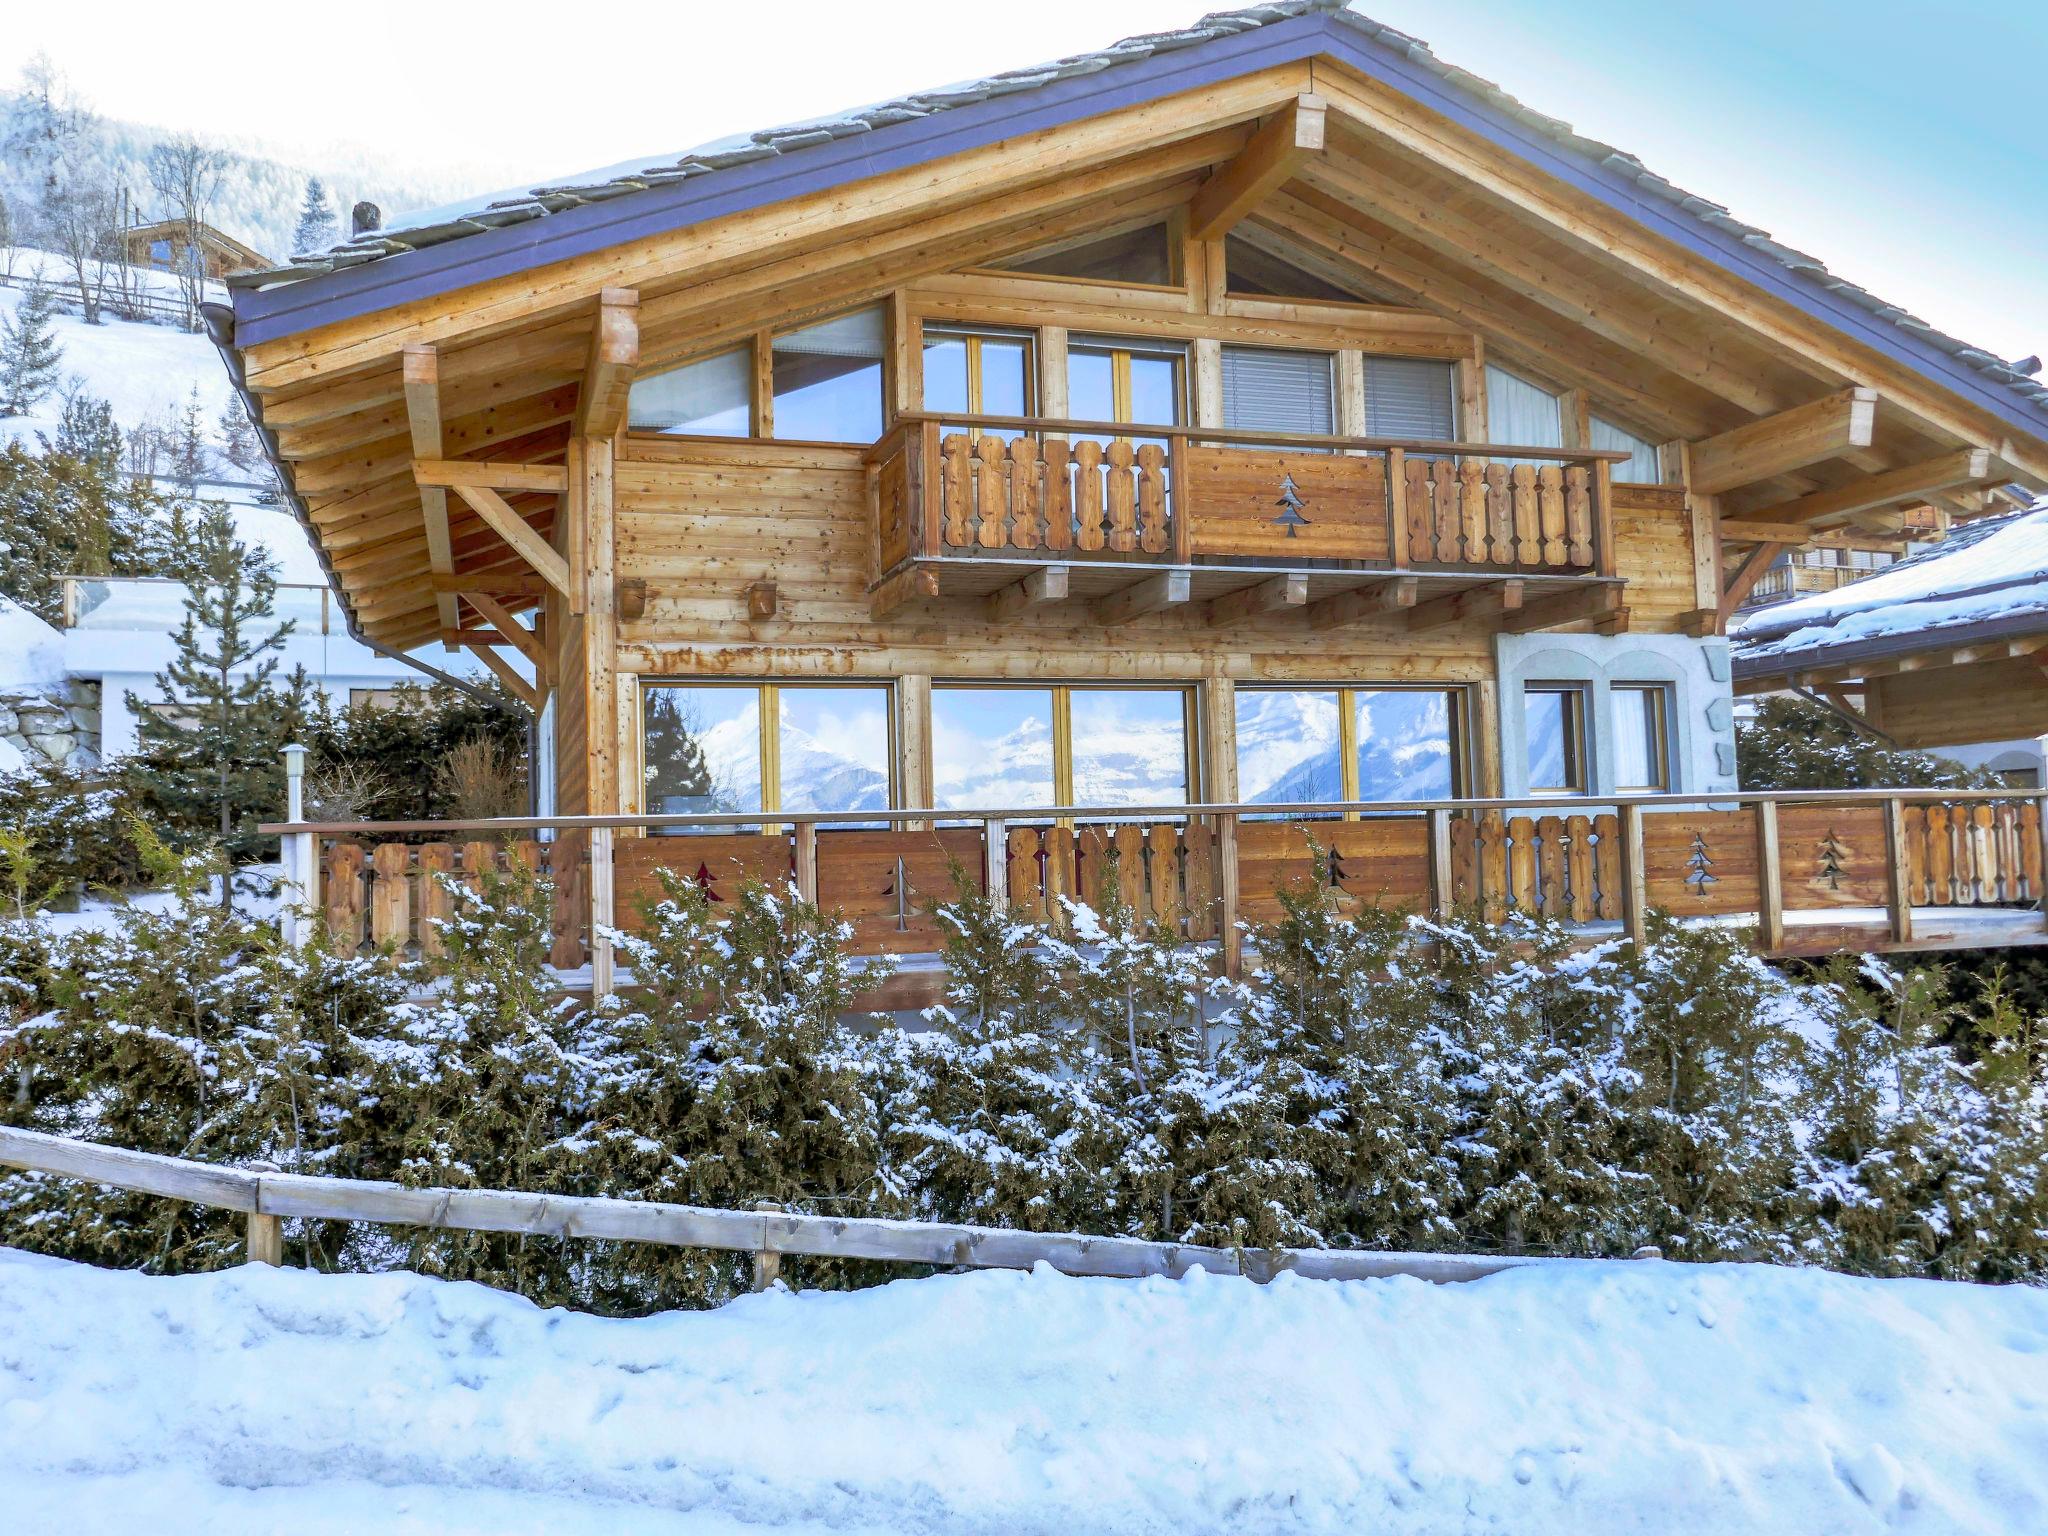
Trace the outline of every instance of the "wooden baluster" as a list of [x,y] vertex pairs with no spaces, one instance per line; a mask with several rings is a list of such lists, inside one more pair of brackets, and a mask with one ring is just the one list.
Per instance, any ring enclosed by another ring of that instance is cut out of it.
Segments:
[[964,434],[950,433],[942,441],[939,473],[943,513],[941,532],[944,545],[954,548],[968,548],[973,542],[970,512],[972,489],[972,463],[968,440]]
[[422,956],[431,959],[445,954],[446,942],[439,925],[448,921],[453,914],[453,898],[445,883],[455,866],[455,848],[446,842],[434,842],[421,845],[417,856],[420,875],[420,903],[419,943]]
[[1904,806],[1904,826],[1906,838],[1906,875],[1908,887],[1914,904],[1928,905],[1928,862],[1927,855],[1928,829],[1927,808],[1923,805]]
[[1104,548],[1105,538],[1103,502],[1104,486],[1102,445],[1091,439],[1085,439],[1074,444],[1074,457],[1077,468],[1074,500],[1077,525],[1076,547],[1084,551],[1099,551]]
[[334,953],[344,958],[354,957],[362,941],[363,909],[362,874],[364,855],[361,847],[353,843],[335,843],[329,850],[322,888],[325,919]]
[[1116,826],[1111,834],[1116,855],[1114,862],[1119,899],[1132,915],[1134,921],[1141,921],[1146,917],[1144,856],[1145,830],[1133,822]]
[[1007,886],[1011,910],[1033,920],[1043,921],[1046,914],[1046,899],[1039,856],[1043,846],[1042,829],[1034,827],[1011,827],[1007,834],[1008,856]]
[[1003,439],[990,434],[981,436],[976,443],[977,479],[977,544],[984,549],[1002,548],[1007,539],[1006,519],[1009,501],[1009,470],[1008,443]]
[[1203,940],[1216,936],[1217,896],[1215,860],[1215,831],[1207,821],[1189,823],[1183,830],[1185,857],[1182,873],[1187,915],[1186,930],[1189,940]]
[[560,969],[576,969],[587,959],[587,923],[590,913],[590,880],[586,854],[591,850],[592,836],[589,829],[573,828],[560,831],[552,842],[545,846],[547,871],[553,888],[550,964]]
[[1560,566],[1566,563],[1568,556],[1566,537],[1567,525],[1562,468],[1556,464],[1546,464],[1537,473],[1537,491],[1542,541],[1542,563],[1551,566]]
[[1064,438],[1046,438],[1041,448],[1044,471],[1042,501],[1045,549],[1054,552],[1063,552],[1073,547],[1073,486],[1069,444]]
[[1406,455],[1403,449],[1390,448],[1382,456],[1385,490],[1389,559],[1390,568],[1397,570],[1406,569],[1410,564],[1410,527],[1407,505]]
[[1139,548],[1153,555],[1164,553],[1168,547],[1168,531],[1166,523],[1165,451],[1159,444],[1147,442],[1137,449]]
[[1479,564],[1488,561],[1485,468],[1478,460],[1467,458],[1458,467],[1460,519],[1462,551],[1461,559],[1464,563]]
[[1760,801],[1755,803],[1759,946],[1767,954],[1782,950],[1784,943],[1782,872],[1778,810],[1776,801]]
[[2031,799],[2020,805],[2018,816],[2018,841],[2019,865],[2025,885],[2024,898],[2039,905],[2044,899],[2044,857],[2041,808],[2040,801]]
[[1242,963],[1242,935],[1238,927],[1240,892],[1239,886],[1238,817],[1227,813],[1218,817],[1215,865],[1218,934],[1225,976],[1234,979],[1240,974]]
[[1993,806],[1996,828],[1994,841],[1999,872],[1999,901],[2012,902],[2022,899],[2020,889],[2020,862],[2018,841],[2017,808],[2012,801],[1998,801]]
[[1507,830],[1502,814],[1496,810],[1481,814],[1477,835],[1480,852],[1480,897],[1482,910],[1488,919],[1496,920],[1504,914],[1509,893]]
[[1435,534],[1435,559],[1441,563],[1458,563],[1463,557],[1463,524],[1456,468],[1449,459],[1438,459],[1430,465],[1431,500]]
[[1594,861],[1598,888],[1595,911],[1598,918],[1609,922],[1622,916],[1623,876],[1618,818],[1610,812],[1594,817],[1593,829],[1597,839]]
[[1021,550],[1035,550],[1042,541],[1042,514],[1041,471],[1038,442],[1031,437],[1020,435],[1010,441],[1008,448],[1009,502],[1011,515],[1009,538],[1011,547]]
[[536,839],[526,838],[512,841],[505,849],[506,867],[509,872],[516,866],[537,877],[544,867],[541,853],[541,845]]
[[1538,503],[1535,466],[1521,463],[1513,468],[1510,476],[1512,497],[1516,563],[1527,565],[1543,564],[1541,517]]
[[1403,467],[1406,484],[1404,503],[1408,524],[1408,552],[1411,559],[1432,560],[1435,556],[1435,532],[1436,526],[1430,461],[1407,457]]
[[1508,465],[1495,461],[1487,466],[1485,475],[1488,534],[1491,561],[1496,564],[1512,564],[1516,557],[1514,511]]
[[1476,905],[1481,898],[1481,877],[1477,826],[1472,814],[1460,814],[1452,818],[1450,826],[1453,875],[1453,899],[1457,904]]
[[471,841],[462,845],[460,851],[460,879],[467,889],[481,896],[484,887],[484,874],[497,868],[497,846],[489,841]]
[[1954,840],[1949,807],[1937,804],[1926,807],[1928,845],[1927,864],[1930,904],[1940,906],[1952,905],[1955,900],[1954,873]]
[[1911,893],[1908,885],[1906,839],[1902,802],[1895,797],[1885,801],[1885,835],[1888,912],[1892,941],[1900,945],[1910,944],[1913,938],[1913,923]]
[[1154,919],[1164,931],[1179,937],[1183,930],[1186,908],[1181,889],[1180,826],[1169,822],[1158,822],[1146,829],[1146,905]]
[[1429,888],[1428,911],[1442,918],[1451,914],[1456,902],[1456,860],[1451,812],[1441,807],[1426,812],[1429,854],[1428,872]]
[[411,849],[406,844],[388,843],[376,847],[370,864],[374,873],[371,908],[371,936],[373,944],[380,947],[389,945],[402,953],[410,937],[411,911],[409,880]]
[[792,876],[799,899],[815,906],[819,899],[817,844],[817,825],[814,821],[795,824],[793,831],[793,843]]
[[1970,837],[1975,885],[1974,899],[1977,904],[1994,904],[1997,900],[1998,869],[1993,808],[1988,802],[1977,802],[1970,809]]
[[1135,450],[1128,441],[1118,440],[1110,444],[1105,455],[1109,468],[1106,487],[1109,519],[1108,548],[1114,552],[1129,553],[1137,548],[1134,470]]
[[1057,826],[1044,828],[1046,904],[1046,920],[1054,929],[1063,931],[1067,925],[1066,910],[1061,898],[1077,898],[1076,839],[1074,829]]
[[1590,567],[1594,564],[1593,527],[1589,473],[1583,466],[1574,465],[1567,469],[1564,476],[1565,513],[1569,564],[1576,567]]
[[1516,911],[1533,916],[1540,909],[1536,870],[1536,834],[1534,821],[1526,816],[1517,816],[1506,822],[1506,831],[1509,842],[1508,857],[1508,892],[1511,903]]
[[1565,822],[1569,842],[1567,866],[1570,889],[1569,916],[1574,923],[1586,923],[1594,917],[1596,902],[1594,863],[1593,832],[1591,820],[1583,814],[1573,814]]
[[1537,819],[1535,826],[1537,841],[1537,910],[1547,917],[1561,920],[1567,915],[1565,830],[1563,821],[1554,815]]

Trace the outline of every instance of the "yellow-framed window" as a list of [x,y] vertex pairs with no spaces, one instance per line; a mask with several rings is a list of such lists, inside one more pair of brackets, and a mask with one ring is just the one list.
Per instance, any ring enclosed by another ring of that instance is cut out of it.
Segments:
[[922,368],[925,409],[971,415],[1028,416],[1035,410],[1036,386],[1034,359],[1036,337],[1030,332],[926,324],[922,331]]
[[897,758],[891,686],[885,682],[648,681],[640,688],[643,802],[646,814],[830,811],[883,809],[895,804]]
[[1192,684],[1026,683],[935,681],[931,689],[934,800],[939,807],[1024,809],[1068,805],[1175,805],[1191,801],[1198,780],[1196,706]]
[[1466,782],[1466,692],[1462,687],[1435,688],[1366,684],[1320,685],[1240,685],[1235,690],[1238,799],[1247,804],[1446,799],[1463,793]]
[[1127,423],[1135,426],[1174,427],[1186,420],[1186,357],[1184,348],[1170,345],[1093,338],[1071,341],[1067,349],[1069,410],[1073,420]]

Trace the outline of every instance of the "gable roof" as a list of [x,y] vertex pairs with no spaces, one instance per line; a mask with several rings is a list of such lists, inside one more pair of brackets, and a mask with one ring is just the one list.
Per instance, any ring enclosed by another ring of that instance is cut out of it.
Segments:
[[[259,269],[267,267],[271,259],[212,225],[201,222],[196,227],[201,245],[211,245],[251,267]],[[138,238],[162,238],[183,239],[188,227],[183,219],[169,219],[151,223],[126,226],[120,232],[123,239],[130,242]]]
[[1834,592],[1814,593],[1749,614],[1730,633],[1737,679],[1768,677],[2048,631],[2048,498],[2023,511],[1961,525],[1940,543]]
[[236,343],[246,346],[674,228],[762,205],[1270,65],[1327,53],[1399,89],[1861,341],[1888,353],[2031,434],[2048,433],[2048,387],[1989,352],[1953,337],[1828,270],[1825,264],[1732,217],[1724,206],[1679,188],[1624,151],[1575,133],[1568,124],[1528,108],[1498,86],[1438,59],[1426,44],[1332,0],[1273,0],[1206,16],[1188,29],[1130,37],[1109,47],[856,109],[723,139],[651,165],[625,164],[569,182],[435,211],[407,224],[364,234],[322,253],[233,278]]

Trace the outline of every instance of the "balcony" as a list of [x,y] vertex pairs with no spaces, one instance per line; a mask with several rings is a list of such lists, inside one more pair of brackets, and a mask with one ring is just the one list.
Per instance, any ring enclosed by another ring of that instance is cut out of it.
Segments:
[[1085,605],[1105,624],[1192,604],[1213,628],[1289,611],[1311,630],[1379,618],[1413,630],[1484,616],[1516,630],[1587,620],[1625,626],[1616,561],[1611,475],[1616,452],[1183,428],[1147,430],[1119,424],[1043,418],[907,415],[869,451],[875,532],[871,609],[878,620],[913,602],[978,605],[993,620],[1051,603]]

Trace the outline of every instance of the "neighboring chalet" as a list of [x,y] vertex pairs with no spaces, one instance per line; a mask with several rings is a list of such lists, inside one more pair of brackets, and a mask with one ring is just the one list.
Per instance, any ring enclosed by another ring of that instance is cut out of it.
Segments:
[[[1092,857],[1137,903],[1203,934],[1258,906],[1301,842],[1284,824],[1162,808],[1502,797],[1552,812],[1331,822],[1326,878],[1357,895],[1444,901],[1469,893],[1589,920],[1695,895],[1701,912],[1767,901],[1748,852],[1710,876],[1706,812],[1627,848],[1633,817],[1565,815],[1586,797],[1662,792],[1734,803],[1728,616],[1780,553],[1843,530],[1890,532],[1925,506],[1969,512],[2006,481],[2048,487],[2048,388],[1910,316],[1359,13],[1285,0],[1039,66],[731,140],[628,174],[556,186],[240,277],[210,322],[357,633],[397,650],[437,639],[482,655],[552,719],[554,813],[781,812],[741,852],[859,915],[872,948],[932,946],[914,900],[945,880],[945,853],[1041,911]],[[804,813],[927,808],[1148,807],[1122,825],[818,833]],[[657,861],[723,877],[694,837],[621,843],[634,889]],[[1883,901],[1881,855],[1831,900]],[[684,730],[702,741],[708,772],[674,745]]]
[[1843,590],[1809,596],[1748,615],[1736,630],[1734,670],[1738,692],[1748,694],[1795,689],[1822,697],[1904,747],[1935,749],[2039,785],[2041,753],[2033,739],[2048,734],[2048,501],[2024,511],[1959,526],[1944,541]]
[[232,273],[269,268],[270,259],[205,222],[190,226],[184,219],[175,219],[131,226],[121,232],[127,265],[175,273],[192,273],[195,265],[190,254],[196,249],[198,274],[208,280],[223,280]]

